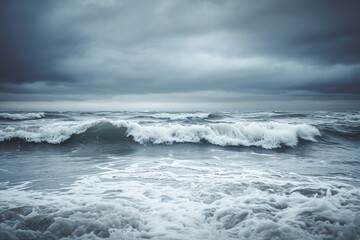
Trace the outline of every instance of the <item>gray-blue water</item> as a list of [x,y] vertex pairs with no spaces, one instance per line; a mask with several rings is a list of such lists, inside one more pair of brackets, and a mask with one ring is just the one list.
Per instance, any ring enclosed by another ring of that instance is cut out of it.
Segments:
[[194,112],[171,113],[167,112],[19,112],[15,113],[0,113],[0,239],[216,239],[360,239],[360,112],[218,112],[214,113]]

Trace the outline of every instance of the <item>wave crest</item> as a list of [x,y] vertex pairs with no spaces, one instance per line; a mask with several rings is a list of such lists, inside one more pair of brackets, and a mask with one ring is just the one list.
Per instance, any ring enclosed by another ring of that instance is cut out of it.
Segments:
[[262,123],[253,122],[251,123],[238,123],[232,124],[226,123],[222,123],[206,125],[192,125],[170,124],[159,126],[143,126],[136,124],[129,126],[127,133],[128,136],[132,136],[136,142],[143,144],[146,143],[160,144],[185,143],[197,143],[204,141],[215,145],[226,146],[251,146],[262,147],[267,149],[278,148],[282,145],[294,147],[300,139],[312,141],[316,141],[314,137],[321,134],[315,127],[304,124],[290,125],[292,124],[272,122]]
[[0,119],[4,119],[19,120],[25,120],[38,119],[46,117],[44,112],[40,112],[38,113],[0,113]]
[[[89,139],[96,139],[100,136],[107,138],[114,142],[119,142],[124,141],[124,138],[131,138],[136,142],[143,144],[199,143],[204,142],[221,146],[254,146],[269,149],[282,147],[281,145],[295,147],[300,139],[311,141],[316,141],[315,136],[321,135],[317,128],[306,124],[293,124],[274,122],[258,122],[218,123],[204,125],[196,124],[190,125],[174,124],[170,123],[158,125],[142,125],[138,123],[121,120],[116,121],[105,119],[99,120],[76,122],[66,122],[54,123],[43,126],[33,127],[10,127],[0,130],[0,141],[5,141],[17,138],[30,142],[38,143],[45,142],[53,144],[58,144],[68,140],[74,136],[81,135]],[[119,128],[125,128],[120,133],[119,137]],[[114,135],[115,130],[117,134]]]

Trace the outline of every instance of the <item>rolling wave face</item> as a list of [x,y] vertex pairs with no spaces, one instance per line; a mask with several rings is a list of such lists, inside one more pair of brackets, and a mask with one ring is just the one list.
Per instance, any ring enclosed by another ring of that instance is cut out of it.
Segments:
[[349,124],[338,126],[332,126],[326,125],[323,127],[323,131],[329,135],[335,137],[342,139],[353,140],[360,140],[360,124],[358,123],[347,123]]
[[58,144],[67,140],[74,134],[80,134],[85,132],[89,128],[96,125],[97,121],[87,121],[80,123],[74,123],[72,122],[68,123],[64,122],[48,124],[43,126],[34,126],[30,127],[28,126],[24,127],[16,128],[12,126],[6,128],[0,131],[0,141],[4,141],[9,140],[16,138],[22,139],[28,142],[32,142],[37,143],[45,142],[53,144]]
[[204,125],[200,124],[194,124],[190,125],[167,123],[148,125],[122,120],[99,119],[90,121],[52,123],[47,125],[34,127],[8,127],[0,131],[0,141],[5,141],[17,138],[36,143],[45,142],[53,144],[58,144],[76,136],[81,135],[83,139],[96,139],[100,136],[103,139],[107,139],[116,142],[124,141],[124,137],[132,138],[136,143],[145,144],[200,143],[204,141],[211,144],[222,146],[254,146],[269,149],[282,147],[282,145],[293,147],[297,144],[299,139],[311,141],[315,141],[315,137],[321,134],[315,127],[304,124],[293,124],[273,122],[260,122],[216,123]]
[[300,139],[315,141],[314,137],[321,134],[316,128],[305,124],[296,125],[292,125],[284,123],[269,122],[267,123],[240,123],[230,124],[222,123],[207,125],[191,125],[189,126],[177,124],[170,124],[163,126],[148,126],[132,125],[128,130],[127,135],[133,137],[135,141],[141,143],[165,144],[180,143],[197,143],[204,141],[215,145],[226,146],[254,146],[269,149],[281,147],[281,145],[294,147]]
[[43,118],[45,117],[45,113],[41,112],[37,113],[0,113],[0,119],[20,120],[24,120],[37,119]]

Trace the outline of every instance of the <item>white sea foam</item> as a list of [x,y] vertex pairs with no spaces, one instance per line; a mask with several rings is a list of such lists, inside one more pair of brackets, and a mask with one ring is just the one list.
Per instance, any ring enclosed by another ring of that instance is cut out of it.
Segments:
[[6,119],[17,120],[21,120],[38,119],[43,118],[45,117],[45,113],[41,112],[37,112],[39,113],[0,113],[0,118]]
[[291,124],[275,122],[253,122],[223,123],[216,123],[204,125],[198,124],[187,125],[179,124],[166,123],[147,125],[121,120],[116,121],[104,119],[85,121],[77,122],[59,122],[32,127],[26,126],[8,126],[0,130],[0,141],[3,141],[14,138],[22,138],[29,142],[46,142],[54,144],[60,143],[69,139],[72,135],[84,133],[89,128],[101,123],[107,123],[111,124],[115,127],[123,127],[127,128],[126,134],[140,144],[152,143],[153,144],[192,143],[200,143],[202,140],[215,145],[226,146],[253,146],[262,147],[268,149],[281,147],[281,145],[294,147],[300,139],[311,141],[315,141],[314,137],[321,134],[315,127],[305,124]]
[[256,146],[270,149],[280,147],[282,144],[288,146],[295,146],[300,139],[315,141],[314,137],[320,134],[318,130],[314,127],[304,124],[293,125],[284,123],[271,122],[263,123],[252,122],[252,123],[241,122],[232,124],[226,123],[221,123],[205,125],[191,125],[169,124],[158,126],[142,126],[138,124],[130,124],[128,131],[128,135],[134,137],[134,140],[140,143],[151,143],[158,144],[165,143],[169,144],[174,143],[197,143],[205,140],[210,143],[222,146]]
[[46,142],[56,144],[63,142],[67,140],[74,134],[80,134],[86,131],[90,127],[94,125],[98,121],[88,121],[80,123],[73,123],[61,122],[57,123],[45,124],[41,126],[7,126],[0,130],[0,141],[3,141],[14,138],[20,138],[25,140],[29,142],[36,142],[34,143]]
[[[132,164],[125,167],[108,164],[103,165],[104,172],[83,177],[67,188],[66,192],[47,192],[26,190],[29,184],[2,186],[0,204],[6,203],[8,207],[27,206],[31,207],[4,212],[2,216],[8,221],[0,226],[0,230],[9,236],[22,234],[29,239],[37,239],[41,236],[58,237],[73,239],[99,239],[103,238],[118,239],[329,239],[356,239],[359,233],[359,216],[356,211],[360,195],[359,189],[352,186],[336,183],[323,182],[315,178],[283,173],[250,169],[239,166],[239,161],[218,162],[210,166],[195,160],[179,160],[173,159],[161,160],[147,159],[141,162],[131,158]],[[43,231],[35,231],[41,227]]]

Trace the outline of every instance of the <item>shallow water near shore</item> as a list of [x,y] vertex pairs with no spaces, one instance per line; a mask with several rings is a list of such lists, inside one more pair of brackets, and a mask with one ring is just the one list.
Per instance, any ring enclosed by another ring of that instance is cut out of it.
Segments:
[[214,113],[192,112],[181,113],[159,112],[92,112],[86,113],[66,112],[0,113],[0,239],[360,239],[360,112],[278,112]]

